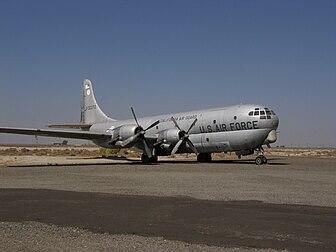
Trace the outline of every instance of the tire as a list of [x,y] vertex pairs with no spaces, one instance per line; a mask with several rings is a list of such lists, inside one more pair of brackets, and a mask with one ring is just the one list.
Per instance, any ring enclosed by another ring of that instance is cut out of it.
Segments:
[[211,153],[200,153],[199,155],[198,153],[197,160],[199,162],[211,162],[212,158]]
[[211,152],[210,154],[209,152],[206,156],[206,162],[211,162],[212,160]]
[[150,163],[157,163],[158,161],[158,156],[154,155],[156,156],[152,156],[149,160],[150,160]]
[[141,158],[142,164],[148,164],[150,161],[149,157],[147,155],[143,154],[142,154]]
[[143,154],[142,153],[141,160],[143,164],[146,164],[153,163],[157,163],[158,159],[158,156],[154,155],[156,156],[152,156],[150,159],[147,155]]
[[264,161],[262,156],[257,156],[255,159],[255,164],[257,165],[261,165],[265,162],[262,161]]

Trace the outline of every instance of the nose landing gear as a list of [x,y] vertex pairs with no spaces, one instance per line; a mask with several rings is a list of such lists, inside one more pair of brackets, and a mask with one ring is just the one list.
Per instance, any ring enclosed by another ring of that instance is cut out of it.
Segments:
[[264,154],[264,151],[262,147],[259,147],[259,150],[258,155],[255,159],[255,163],[258,165],[267,164],[267,159]]
[[258,155],[255,159],[255,163],[258,165],[265,164],[267,164],[267,158],[266,157],[262,155]]

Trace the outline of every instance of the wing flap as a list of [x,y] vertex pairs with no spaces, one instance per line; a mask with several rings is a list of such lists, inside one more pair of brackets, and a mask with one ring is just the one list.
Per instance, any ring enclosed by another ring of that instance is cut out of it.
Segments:
[[65,129],[63,128],[77,129],[86,130],[88,131],[92,125],[93,124],[54,124],[52,125],[48,125],[49,128],[61,128]]
[[76,131],[54,130],[40,129],[24,128],[0,127],[0,133],[18,134],[27,135],[33,135],[51,137],[72,138],[77,139],[94,140],[103,139],[107,139],[111,137],[111,135],[96,132]]

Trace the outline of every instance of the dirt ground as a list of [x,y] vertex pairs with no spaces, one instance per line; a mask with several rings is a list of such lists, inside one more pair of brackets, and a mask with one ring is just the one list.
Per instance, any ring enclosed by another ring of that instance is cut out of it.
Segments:
[[[238,159],[216,160],[207,164],[196,163],[190,154],[189,158],[162,159],[158,164],[142,165],[138,158],[115,157],[111,158],[64,156],[53,157],[47,156],[1,156],[1,159],[19,157],[21,162],[0,167],[0,251],[6,251],[336,251],[336,239],[336,158],[298,157],[286,156],[280,157],[270,156],[268,165],[257,166],[252,159]],[[28,164],[29,158],[37,158],[36,164]],[[52,163],[51,158],[58,158],[57,163]],[[61,165],[69,160],[69,164]]]

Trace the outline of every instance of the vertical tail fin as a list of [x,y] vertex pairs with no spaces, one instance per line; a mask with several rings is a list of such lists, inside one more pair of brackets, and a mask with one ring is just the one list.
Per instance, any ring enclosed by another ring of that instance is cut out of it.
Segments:
[[83,83],[82,95],[81,102],[81,116],[80,120],[81,124],[91,124],[115,121],[114,119],[108,117],[100,108],[96,101],[93,90],[91,81],[87,79],[85,79]]

